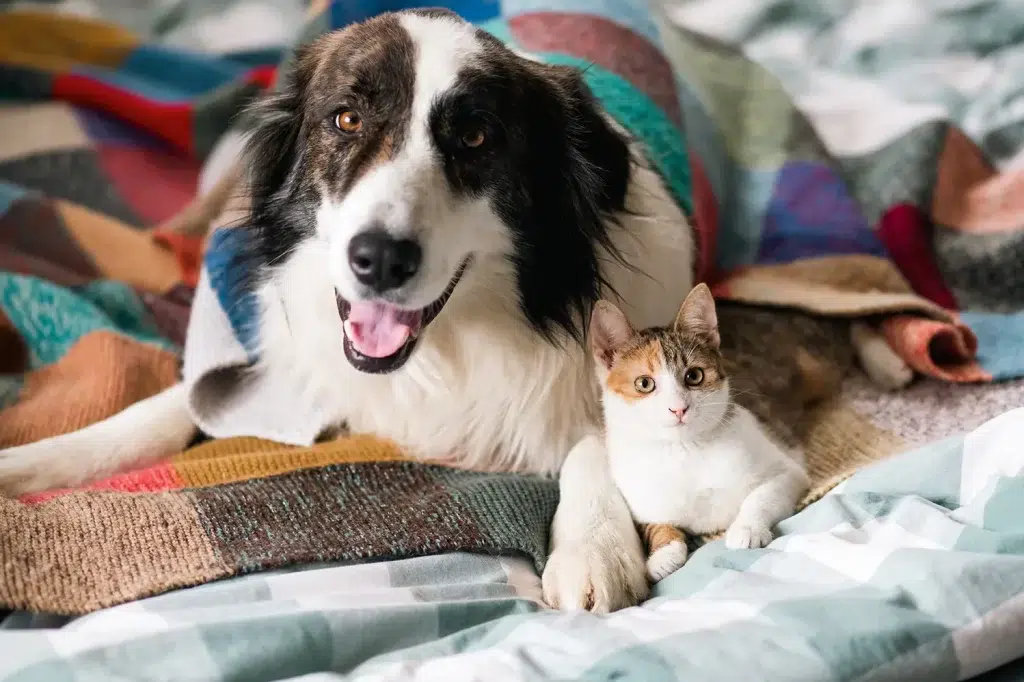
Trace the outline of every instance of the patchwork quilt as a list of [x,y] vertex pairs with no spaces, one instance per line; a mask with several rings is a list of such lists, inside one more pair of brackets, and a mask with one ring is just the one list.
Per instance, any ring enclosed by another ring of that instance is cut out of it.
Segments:
[[[769,396],[786,385],[766,339],[789,339],[829,358],[847,374],[841,397],[817,415],[806,444],[815,486],[803,512],[780,526],[781,537],[766,550],[733,553],[710,541],[642,607],[607,618],[546,612],[535,598],[558,488],[550,480],[464,471],[412,462],[395,445],[359,434],[308,448],[245,437],[202,443],[159,465],[88,486],[0,501],[0,608],[18,609],[5,627],[43,630],[0,633],[2,679],[82,680],[173,675],[175,679],[286,679],[319,672],[326,679],[455,679],[474,670],[512,679],[675,679],[686,676],[773,679],[965,679],[1024,655],[1020,576],[1018,454],[1024,385],[1024,282],[1018,249],[1024,229],[1024,116],[1019,111],[1021,49],[1013,37],[1022,15],[1011,1],[951,1],[927,10],[908,0],[812,6],[790,1],[645,3],[638,0],[466,0],[448,5],[513,44],[585,68],[595,91],[625,89],[645,103],[641,112],[610,110],[621,119],[657,121],[651,156],[693,220],[700,245],[699,277],[712,283],[721,305],[724,343],[751,368],[756,390]],[[188,317],[204,291],[204,257],[221,237],[227,189],[202,182],[204,160],[246,101],[271,83],[291,44],[404,3],[357,2],[180,4],[178,14],[116,14],[119,1],[97,0],[88,13],[56,3],[16,3],[0,16],[0,448],[92,424],[176,381]],[[869,319],[921,376],[905,391],[882,395],[855,368],[845,332],[850,319]],[[252,27],[249,41],[227,36],[225,25]]]

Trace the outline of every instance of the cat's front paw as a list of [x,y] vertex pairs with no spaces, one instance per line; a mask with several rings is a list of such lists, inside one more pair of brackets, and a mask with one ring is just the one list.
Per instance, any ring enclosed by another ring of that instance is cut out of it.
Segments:
[[757,523],[735,522],[727,529],[724,540],[726,547],[730,549],[754,549],[766,547],[773,539],[772,529],[763,523]]
[[895,352],[881,333],[862,322],[856,322],[851,327],[851,339],[863,369],[874,384],[880,388],[891,391],[900,390],[910,384],[914,377],[914,370]]
[[677,540],[669,543],[655,550],[647,560],[646,565],[648,579],[652,583],[657,583],[683,566],[688,558],[688,548],[684,541]]

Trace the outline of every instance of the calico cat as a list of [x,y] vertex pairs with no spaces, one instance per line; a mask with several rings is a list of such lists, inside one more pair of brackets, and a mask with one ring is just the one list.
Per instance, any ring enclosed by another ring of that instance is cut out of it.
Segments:
[[[624,314],[607,300],[596,303],[590,325],[590,343],[603,393],[606,445],[613,477],[642,531],[648,550],[647,574],[654,583],[683,565],[688,555],[684,532],[703,534],[725,531],[725,545],[730,548],[760,548],[773,540],[772,527],[792,513],[809,486],[802,451],[771,436],[753,413],[734,401],[722,353],[715,303],[708,287],[702,283],[689,292],[672,326],[634,330]],[[800,381],[791,397],[803,403],[819,400],[832,389],[827,369],[802,350],[794,355]]]

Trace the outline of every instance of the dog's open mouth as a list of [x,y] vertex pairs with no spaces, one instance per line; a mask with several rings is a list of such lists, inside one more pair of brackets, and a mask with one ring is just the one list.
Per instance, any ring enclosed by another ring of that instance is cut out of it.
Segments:
[[383,301],[370,301],[350,302],[336,294],[338,310],[343,323],[344,335],[344,348],[347,359],[353,367],[362,372],[381,374],[395,371],[405,364],[414,349],[420,334],[437,316],[447,302],[471,261],[471,257],[467,257],[460,265],[442,294],[434,301],[425,307],[417,310],[407,310]]

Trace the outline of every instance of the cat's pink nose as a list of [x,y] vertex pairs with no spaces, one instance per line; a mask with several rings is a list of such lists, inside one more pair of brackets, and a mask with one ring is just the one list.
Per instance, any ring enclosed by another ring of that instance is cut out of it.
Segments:
[[682,420],[686,413],[688,408],[686,407],[680,407],[676,408],[669,408],[670,412],[676,416],[677,420],[682,421]]

